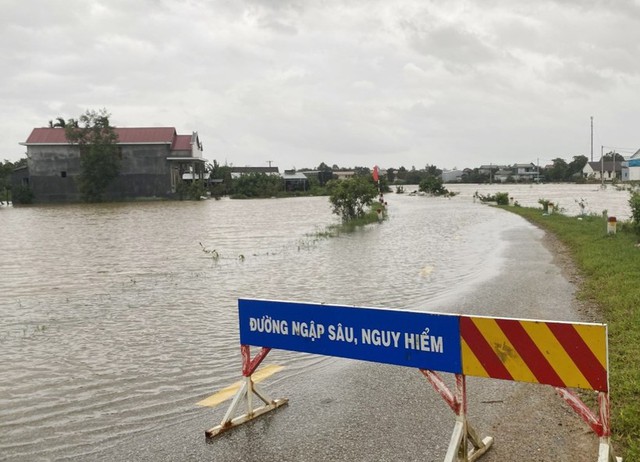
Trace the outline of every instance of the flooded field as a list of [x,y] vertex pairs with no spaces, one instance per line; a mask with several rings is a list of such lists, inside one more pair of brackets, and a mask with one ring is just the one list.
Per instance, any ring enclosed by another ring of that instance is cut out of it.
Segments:
[[[108,450],[122,439],[177,423],[201,411],[195,403],[239,378],[240,359],[237,326],[237,298],[248,297],[420,310],[446,311],[455,299],[500,272],[505,243],[501,234],[522,224],[520,217],[472,201],[474,193],[506,192],[522,205],[536,206],[541,197],[558,203],[570,215],[579,214],[578,200],[587,203],[586,212],[599,214],[605,209],[623,219],[629,218],[628,193],[594,185],[451,185],[447,188],[461,193],[452,199],[388,194],[389,220],[348,235],[327,239],[320,236],[325,227],[336,222],[326,197],[272,200],[176,202],[1,208],[0,218],[0,460],[45,460],[59,457],[77,459]],[[287,365],[287,374],[316,365],[324,359],[287,352],[272,352],[274,361]]]

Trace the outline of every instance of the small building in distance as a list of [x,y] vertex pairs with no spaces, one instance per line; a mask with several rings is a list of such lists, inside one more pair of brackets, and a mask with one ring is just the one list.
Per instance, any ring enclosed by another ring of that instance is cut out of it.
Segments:
[[284,183],[284,189],[289,192],[296,191],[307,191],[309,188],[309,180],[306,173],[295,171],[286,171],[282,175]]
[[[115,128],[118,151],[121,161],[120,174],[108,188],[105,195],[105,200],[124,200],[138,198],[169,198],[173,197],[179,184],[184,178],[205,180],[206,161],[203,157],[203,147],[197,132],[187,135],[178,135],[174,127],[143,127],[139,128]],[[81,172],[81,156],[79,146],[68,141],[63,128],[34,128],[26,141],[20,144],[27,147],[27,172],[21,179],[21,184],[29,186],[34,196],[34,202],[76,202],[82,200],[76,182]]]
[[275,175],[280,176],[279,169],[278,167],[252,167],[250,166],[240,167],[230,166],[231,179],[235,179],[248,174],[258,174]]
[[584,178],[603,181],[611,181],[617,178],[622,178],[624,181],[623,172],[623,162],[619,161],[615,162],[611,161],[601,161],[587,162],[583,168],[582,173]]
[[621,163],[621,177],[622,181],[640,181],[640,150],[638,150],[624,162]]
[[443,182],[446,183],[450,183],[459,182],[461,181],[464,174],[464,170],[454,169],[452,170],[443,170],[441,176]]

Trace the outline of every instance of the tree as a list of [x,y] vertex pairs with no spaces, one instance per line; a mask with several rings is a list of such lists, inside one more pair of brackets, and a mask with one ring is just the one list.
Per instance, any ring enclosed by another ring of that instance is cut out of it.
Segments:
[[441,179],[435,176],[428,176],[419,183],[419,190],[428,194],[439,196],[442,195],[446,195],[450,192],[444,187]]
[[632,213],[632,226],[638,235],[640,235],[640,193],[636,192],[632,192],[629,201],[629,205],[631,209]]
[[242,175],[233,181],[232,192],[234,198],[245,198],[268,197],[276,196],[282,193],[284,186],[282,178],[276,175],[268,175],[264,173],[255,172]]
[[564,181],[567,175],[568,170],[568,166],[565,160],[561,158],[557,158],[552,160],[553,166],[546,170],[547,178],[551,181]]
[[603,155],[603,161],[606,162],[610,161],[621,162],[625,161],[625,157],[620,154],[612,151]]
[[371,174],[371,170],[367,167],[355,166],[353,170],[355,176],[370,176]]
[[388,183],[392,184],[395,180],[395,173],[393,168],[388,168],[386,172],[386,175]]
[[317,167],[318,173],[318,180],[319,186],[324,186],[329,181],[333,178],[333,169],[323,162]]
[[14,168],[14,164],[11,162],[5,159],[4,163],[0,164],[0,204],[4,201],[9,201],[9,192],[11,188],[11,174]]
[[431,165],[427,164],[425,168],[425,170],[428,176],[434,176],[436,177],[442,175],[442,170],[437,168],[435,165]]
[[475,183],[479,184],[484,183],[489,183],[490,177],[488,174],[480,172],[480,168],[475,168],[473,169],[467,169],[463,174],[461,178],[461,183]]
[[568,164],[567,178],[569,179],[572,177],[582,177],[582,171],[584,167],[588,162],[588,158],[582,154],[578,156],[574,156],[572,161]]
[[118,138],[114,128],[109,123],[110,114],[104,108],[98,112],[89,110],[85,114],[81,115],[78,121],[71,119],[66,123],[65,130],[66,137],[70,143],[79,145],[81,172],[78,178],[78,189],[85,201],[90,202],[98,202],[102,201],[107,188],[117,177],[120,171],[120,156],[117,144]]
[[208,164],[206,168],[210,175],[210,180],[219,180],[217,181],[211,181],[209,187],[211,194],[215,197],[219,197],[228,193],[232,186],[231,167],[226,165],[222,166],[214,159],[212,164]]
[[[27,159],[26,157],[14,162],[5,159],[3,163],[0,163],[0,204],[4,201],[9,201],[10,191],[14,197],[16,192],[17,191],[11,191],[12,187],[11,182],[11,176],[14,170],[27,165]],[[30,200],[23,203],[30,203],[33,197],[32,193],[28,187],[25,187],[31,195]],[[18,203],[13,196],[11,200],[15,203]]]
[[347,222],[355,218],[362,217],[365,213],[365,207],[371,204],[373,200],[377,195],[377,191],[372,181],[369,177],[361,176],[355,176],[342,180],[332,180],[327,185],[330,192],[330,202],[333,208],[333,212],[341,217],[343,222]]
[[56,123],[51,120],[49,120],[49,127],[52,128],[64,128],[66,127],[66,123],[64,119],[61,117],[57,117],[56,119]]

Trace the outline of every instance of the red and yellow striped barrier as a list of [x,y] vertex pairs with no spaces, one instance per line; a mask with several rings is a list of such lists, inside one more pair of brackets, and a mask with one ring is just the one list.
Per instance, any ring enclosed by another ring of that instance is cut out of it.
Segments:
[[546,384],[564,388],[579,388],[608,392],[607,342],[607,325],[593,324],[581,324],[465,316],[461,316],[460,320],[462,360],[463,374],[473,376]]

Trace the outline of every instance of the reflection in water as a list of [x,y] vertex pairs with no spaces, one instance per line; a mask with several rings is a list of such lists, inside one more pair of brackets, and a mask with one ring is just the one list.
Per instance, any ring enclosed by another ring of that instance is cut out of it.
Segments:
[[[505,244],[501,234],[524,224],[519,217],[471,201],[477,186],[460,185],[461,195],[448,199],[388,194],[390,220],[354,233],[331,239],[318,239],[314,234],[335,221],[325,197],[274,200],[55,206],[0,209],[0,371],[0,453],[12,460],[75,456],[105,450],[126,436],[188,419],[198,412],[195,402],[238,379],[240,362],[236,310],[237,298],[249,297],[446,312],[451,300],[498,273]],[[585,197],[587,192],[512,185],[492,191],[508,191],[523,205],[543,197],[571,205],[573,198]],[[625,216],[627,193],[604,193],[604,208],[598,192],[587,202]],[[280,351],[270,354],[271,361],[287,364],[289,372],[316,363],[318,358]],[[201,245],[218,253],[218,260],[203,251]]]

